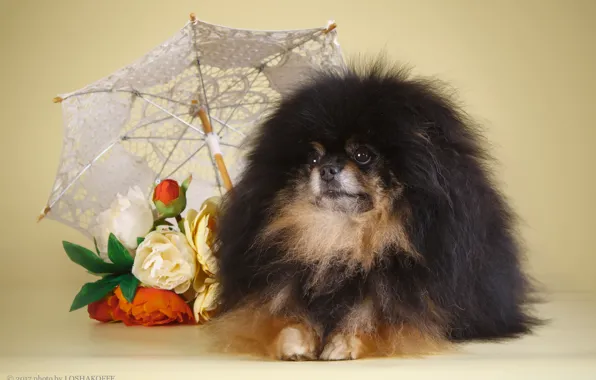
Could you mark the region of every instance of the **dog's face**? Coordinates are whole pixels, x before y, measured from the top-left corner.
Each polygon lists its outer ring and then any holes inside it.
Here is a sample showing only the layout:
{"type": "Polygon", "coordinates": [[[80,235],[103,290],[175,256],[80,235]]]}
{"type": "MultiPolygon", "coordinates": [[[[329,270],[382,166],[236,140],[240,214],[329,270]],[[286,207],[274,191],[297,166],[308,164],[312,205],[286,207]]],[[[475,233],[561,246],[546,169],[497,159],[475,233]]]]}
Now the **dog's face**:
{"type": "Polygon", "coordinates": [[[275,189],[283,198],[284,205],[294,202],[307,202],[320,210],[349,217],[360,216],[384,208],[396,206],[403,193],[409,173],[432,160],[426,148],[429,142],[425,131],[432,116],[421,114],[409,109],[410,105],[401,101],[403,89],[398,82],[370,81],[362,84],[357,78],[337,79],[332,77],[326,79],[329,83],[319,82],[311,87],[306,87],[292,97],[282,103],[257,137],[257,144],[251,158],[256,171],[262,172],[259,185],[275,189]]]}
{"type": "Polygon", "coordinates": [[[374,207],[374,203],[378,195],[387,191],[381,187],[380,175],[377,171],[381,161],[377,151],[369,145],[358,142],[354,140],[349,140],[344,143],[341,149],[335,150],[326,147],[318,142],[313,142],[309,152],[304,170],[300,171],[298,182],[304,182],[297,188],[307,188],[313,202],[316,206],[330,211],[351,214],[356,214],[371,211],[374,207]]]}

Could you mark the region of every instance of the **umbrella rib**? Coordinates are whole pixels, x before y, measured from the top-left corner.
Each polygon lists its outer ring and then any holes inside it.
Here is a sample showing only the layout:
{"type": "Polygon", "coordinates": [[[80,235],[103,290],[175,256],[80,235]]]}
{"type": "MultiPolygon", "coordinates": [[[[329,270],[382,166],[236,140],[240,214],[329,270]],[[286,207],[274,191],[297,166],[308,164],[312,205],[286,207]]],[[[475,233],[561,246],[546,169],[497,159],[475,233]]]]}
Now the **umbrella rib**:
{"type": "Polygon", "coordinates": [[[325,30],[318,30],[311,35],[307,37],[305,37],[303,41],[297,43],[287,48],[283,51],[276,54],[272,56],[261,64],[261,67],[263,67],[270,62],[280,56],[282,56],[290,52],[298,47],[303,45],[312,40],[319,34],[324,33],[325,30]]]}
{"type": "Polygon", "coordinates": [[[206,143],[203,143],[199,148],[192,153],[179,165],[171,172],[165,177],[168,178],[170,177],[176,172],[189,161],[197,154],[206,146],[206,143]]]}
{"type": "Polygon", "coordinates": [[[169,101],[169,102],[176,103],[181,105],[190,106],[191,104],[181,101],[176,100],[168,97],[154,94],[144,93],[139,93],[144,96],[148,96],[157,98],[169,101]]]}
{"type": "Polygon", "coordinates": [[[223,105],[225,106],[212,107],[213,110],[228,108],[231,108],[239,106],[254,105],[258,105],[263,104],[268,105],[271,103],[267,102],[251,102],[247,103],[240,103],[232,105],[223,105]]]}
{"type": "MultiPolygon", "coordinates": [[[[201,67],[200,60],[201,59],[197,58],[197,65],[198,69],[199,79],[201,83],[201,89],[203,93],[204,103],[206,107],[207,111],[207,116],[208,116],[210,120],[209,120],[211,123],[211,117],[209,111],[209,102],[207,98],[207,95],[205,87],[204,80],[201,67]]],[[[198,49],[197,51],[197,56],[198,54],[198,49]]]]}
{"type": "Polygon", "coordinates": [[[150,125],[159,123],[167,120],[172,119],[172,116],[168,116],[162,118],[146,122],[142,124],[140,124],[134,127],[129,131],[127,132],[120,138],[118,139],[125,140],[134,139],[134,137],[127,136],[130,134],[143,127],[150,126],[150,125]]]}
{"type": "MultiPolygon", "coordinates": [[[[222,127],[218,132],[218,136],[220,134],[224,127],[227,127],[237,132],[240,132],[228,125],[228,123],[231,119],[236,111],[240,106],[238,103],[232,110],[229,115],[225,121],[226,122],[221,123],[222,127]]],[[[247,87],[242,95],[240,99],[243,99],[248,93],[258,78],[262,71],[262,70],[260,67],[255,76],[249,83],[247,87]]],[[[244,137],[245,135],[241,133],[244,137]]]]}
{"type": "MultiPolygon", "coordinates": [[[[180,134],[176,140],[173,147],[169,153],[156,177],[155,176],[154,183],[161,176],[166,166],[177,147],[181,140],[184,135],[188,129],[187,125],[180,134]]],[[[190,122],[191,123],[194,121],[195,117],[191,117],[190,122]]]]}
{"type": "MultiPolygon", "coordinates": [[[[239,83],[246,79],[249,75],[253,74],[254,71],[261,72],[260,67],[255,68],[251,67],[249,72],[240,76],[240,78],[230,85],[224,90],[219,92],[211,101],[213,102],[217,100],[223,95],[225,94],[239,83]]],[[[214,109],[216,108],[215,106],[214,109]]]]}
{"type": "Polygon", "coordinates": [[[227,87],[224,91],[222,91],[211,100],[213,102],[247,77],[252,74],[252,70],[258,70],[256,71],[261,72],[265,66],[267,64],[278,57],[283,55],[308,42],[312,40],[319,34],[324,32],[324,30],[318,30],[311,35],[304,38],[304,40],[299,42],[272,56],[257,67],[252,67],[250,72],[243,75],[235,82],[231,85],[227,87]]]}
{"type": "Polygon", "coordinates": [[[152,125],[153,124],[160,123],[160,122],[168,120],[172,118],[171,116],[167,116],[156,120],[148,121],[144,123],[138,125],[133,128],[132,130],[125,134],[125,138],[127,134],[137,130],[143,127],[152,125]]]}
{"type": "MultiPolygon", "coordinates": [[[[214,120],[223,126],[224,126],[237,133],[244,137],[246,137],[246,134],[235,128],[223,121],[214,116],[212,116],[213,120],[214,120]]],[[[221,145],[227,145],[224,143],[220,142],[221,145]]],[[[221,128],[220,131],[219,130],[218,135],[221,131],[221,128]]]]}
{"type": "MultiPolygon", "coordinates": [[[[207,96],[201,65],[201,56],[198,45],[198,35],[196,29],[197,28],[193,28],[193,45],[195,53],[195,57],[197,65],[198,74],[198,78],[200,82],[201,90],[203,94],[203,103],[209,111],[209,102],[207,96]]],[[[208,118],[211,123],[211,117],[208,111],[207,113],[208,118]]]]}
{"type": "MultiPolygon", "coordinates": [[[[171,137],[149,136],[135,136],[133,137],[128,137],[123,140],[155,140],[174,141],[179,140],[175,137],[171,137]]],[[[181,138],[180,141],[205,141],[205,139],[199,138],[181,138]]],[[[220,145],[238,148],[239,146],[237,145],[228,143],[220,142],[220,145]]]]}
{"type": "MultiPolygon", "coordinates": [[[[139,94],[143,96],[148,96],[161,99],[166,100],[170,102],[179,104],[187,106],[190,106],[191,104],[181,101],[176,100],[168,97],[154,94],[129,91],[134,94],[139,94]]],[[[121,90],[116,90],[119,91],[121,90]]]]}
{"type": "Polygon", "coordinates": [[[177,141],[205,141],[205,139],[199,138],[183,138],[179,139],[176,137],[172,137],[150,136],[135,136],[133,137],[127,137],[126,140],[156,140],[177,141]]]}
{"type": "Polygon", "coordinates": [[[156,103],[146,98],[139,93],[135,94],[140,98],[156,107],[179,121],[187,126],[203,135],[205,134],[201,129],[184,120],[156,103]]]}
{"type": "Polygon", "coordinates": [[[64,195],[74,184],[93,164],[113,147],[119,140],[116,140],[111,143],[95,157],[77,174],[74,178],[59,194],[49,205],[51,209],[64,195]]]}
{"type": "Polygon", "coordinates": [[[139,92],[139,91],[119,89],[120,90],[104,89],[99,89],[97,90],[92,90],[70,94],[63,98],[63,100],[73,97],[90,94],[99,93],[128,93],[133,94],[139,96],[148,96],[157,98],[169,101],[175,103],[187,106],[191,106],[191,104],[163,96],[154,94],[139,92]]]}

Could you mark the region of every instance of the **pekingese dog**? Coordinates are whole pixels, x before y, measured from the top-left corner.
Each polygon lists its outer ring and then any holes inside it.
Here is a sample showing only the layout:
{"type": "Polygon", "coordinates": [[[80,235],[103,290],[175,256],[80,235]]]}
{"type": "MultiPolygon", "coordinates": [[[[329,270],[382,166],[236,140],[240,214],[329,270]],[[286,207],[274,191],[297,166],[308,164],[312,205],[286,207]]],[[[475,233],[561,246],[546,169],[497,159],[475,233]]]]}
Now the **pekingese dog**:
{"type": "Polygon", "coordinates": [[[433,81],[411,79],[407,72],[377,62],[365,68],[322,74],[282,101],[260,129],[251,146],[243,176],[224,201],[219,224],[217,251],[220,261],[221,301],[220,331],[228,335],[230,347],[285,360],[340,360],[379,356],[426,354],[447,348],[451,342],[515,337],[528,332],[538,321],[527,310],[533,295],[529,280],[522,270],[520,247],[515,236],[515,216],[489,176],[487,165],[490,161],[475,127],[433,81]]]}

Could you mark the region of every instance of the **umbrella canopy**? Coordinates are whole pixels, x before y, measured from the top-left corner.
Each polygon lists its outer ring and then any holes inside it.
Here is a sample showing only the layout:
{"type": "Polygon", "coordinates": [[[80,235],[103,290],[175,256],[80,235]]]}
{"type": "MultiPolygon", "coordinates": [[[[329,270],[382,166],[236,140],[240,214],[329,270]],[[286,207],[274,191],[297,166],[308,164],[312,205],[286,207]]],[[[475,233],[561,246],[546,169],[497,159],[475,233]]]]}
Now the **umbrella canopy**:
{"type": "Polygon", "coordinates": [[[191,19],[179,32],[135,62],[102,79],[79,90],[55,98],[61,104],[64,118],[64,134],[61,158],[54,185],[42,215],[70,226],[91,237],[96,216],[108,207],[118,193],[125,194],[131,186],[139,186],[147,197],[156,182],[166,177],[181,181],[192,173],[193,181],[188,194],[191,207],[209,197],[220,193],[230,186],[227,173],[232,182],[242,170],[241,143],[284,95],[301,83],[313,69],[335,70],[344,68],[344,63],[336,36],[335,24],[329,23],[326,27],[287,31],[261,31],[236,29],[214,25],[196,19],[191,14],[191,19]]]}

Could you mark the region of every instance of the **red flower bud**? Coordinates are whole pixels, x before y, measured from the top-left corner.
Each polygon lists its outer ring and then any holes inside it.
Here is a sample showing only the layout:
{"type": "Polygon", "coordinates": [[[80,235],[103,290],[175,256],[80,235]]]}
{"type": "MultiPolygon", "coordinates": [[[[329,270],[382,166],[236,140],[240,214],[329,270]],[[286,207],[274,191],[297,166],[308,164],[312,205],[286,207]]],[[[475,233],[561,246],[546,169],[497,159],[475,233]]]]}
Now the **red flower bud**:
{"type": "Polygon", "coordinates": [[[180,194],[180,187],[177,181],[169,179],[163,180],[155,187],[153,197],[153,201],[161,201],[165,206],[169,205],[173,201],[179,198],[180,194]]]}

